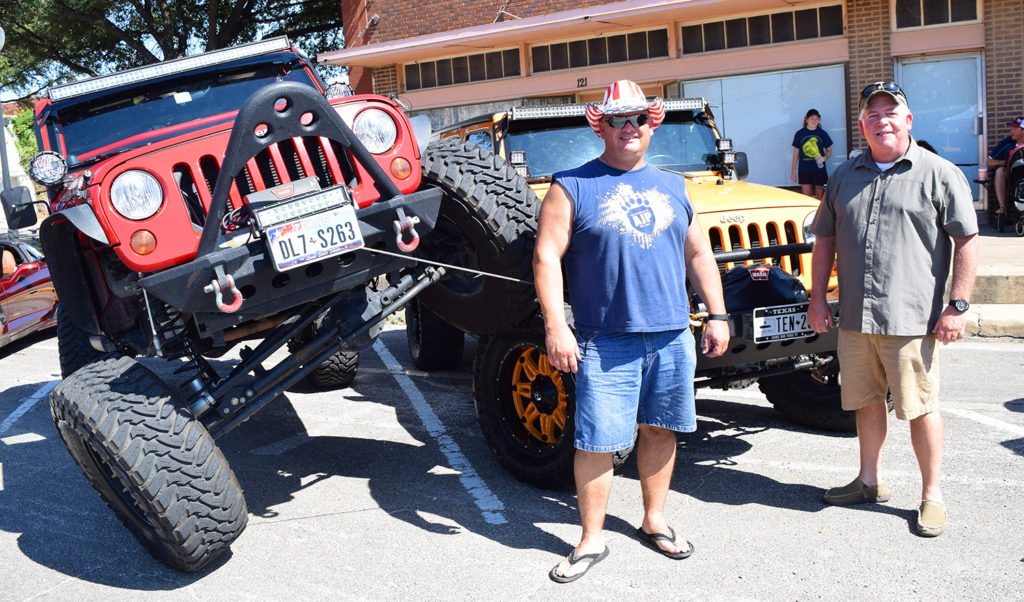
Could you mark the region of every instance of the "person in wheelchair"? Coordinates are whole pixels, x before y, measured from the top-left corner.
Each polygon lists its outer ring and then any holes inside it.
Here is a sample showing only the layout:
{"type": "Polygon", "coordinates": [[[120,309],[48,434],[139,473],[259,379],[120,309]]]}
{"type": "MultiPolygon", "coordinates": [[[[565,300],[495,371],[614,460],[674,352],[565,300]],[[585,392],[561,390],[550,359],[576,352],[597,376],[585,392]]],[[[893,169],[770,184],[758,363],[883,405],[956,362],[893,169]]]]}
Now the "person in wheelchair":
{"type": "Polygon", "coordinates": [[[1012,150],[1017,146],[1024,143],[1024,116],[1019,116],[1008,122],[1010,129],[1010,135],[999,142],[993,149],[986,161],[986,165],[990,170],[995,169],[993,185],[998,203],[998,208],[995,213],[1001,215],[1005,215],[1007,211],[1006,199],[1008,184],[1006,163],[1012,150]]]}

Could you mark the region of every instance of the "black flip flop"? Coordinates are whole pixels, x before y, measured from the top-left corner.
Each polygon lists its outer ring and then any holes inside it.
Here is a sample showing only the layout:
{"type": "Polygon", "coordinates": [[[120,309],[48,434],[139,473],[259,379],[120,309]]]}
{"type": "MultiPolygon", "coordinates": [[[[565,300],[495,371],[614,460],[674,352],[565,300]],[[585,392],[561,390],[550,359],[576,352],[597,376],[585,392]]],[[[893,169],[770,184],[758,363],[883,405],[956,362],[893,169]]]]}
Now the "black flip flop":
{"type": "Polygon", "coordinates": [[[663,549],[658,545],[657,541],[666,541],[670,543],[675,543],[676,539],[676,535],[673,529],[669,526],[670,536],[663,533],[646,533],[640,528],[637,529],[637,535],[646,543],[656,551],[669,558],[678,560],[687,558],[693,554],[694,548],[693,544],[688,541],[686,542],[689,548],[686,552],[670,552],[663,549]]]}
{"type": "Polygon", "coordinates": [[[570,576],[563,576],[556,573],[561,563],[561,561],[553,567],[549,573],[549,577],[554,581],[558,583],[568,583],[577,580],[587,573],[593,565],[599,562],[608,556],[609,550],[607,546],[601,553],[589,554],[577,556],[574,549],[568,558],[570,568],[580,562],[589,561],[586,569],[580,573],[570,576]]]}

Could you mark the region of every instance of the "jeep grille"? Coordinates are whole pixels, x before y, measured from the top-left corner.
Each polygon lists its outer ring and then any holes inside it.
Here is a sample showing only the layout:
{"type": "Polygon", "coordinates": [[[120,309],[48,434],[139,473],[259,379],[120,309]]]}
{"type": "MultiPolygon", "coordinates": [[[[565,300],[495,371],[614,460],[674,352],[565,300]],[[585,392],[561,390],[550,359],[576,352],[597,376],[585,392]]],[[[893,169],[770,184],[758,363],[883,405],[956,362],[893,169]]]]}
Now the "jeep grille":
{"type": "MultiPolygon", "coordinates": [[[[335,141],[320,137],[307,136],[289,139],[270,146],[248,161],[243,171],[235,177],[229,198],[233,207],[241,207],[241,199],[254,192],[314,175],[323,189],[343,182],[351,188],[357,185],[356,170],[349,155],[341,145],[335,141]]],[[[220,170],[221,158],[206,154],[193,161],[176,163],[173,167],[173,175],[193,225],[203,228],[207,211],[220,170]]]]}
{"type": "MultiPolygon", "coordinates": [[[[708,228],[708,236],[713,252],[717,253],[728,251],[794,244],[803,242],[798,234],[799,230],[794,222],[789,221],[782,224],[770,221],[763,223],[733,224],[726,228],[715,226],[708,228]]],[[[803,261],[810,261],[810,257],[796,254],[763,260],[779,267],[796,276],[809,272],[809,265],[804,266],[803,261]]],[[[736,264],[719,261],[718,266],[720,272],[724,272],[736,264]]],[[[748,260],[747,265],[755,263],[748,260]]]]}

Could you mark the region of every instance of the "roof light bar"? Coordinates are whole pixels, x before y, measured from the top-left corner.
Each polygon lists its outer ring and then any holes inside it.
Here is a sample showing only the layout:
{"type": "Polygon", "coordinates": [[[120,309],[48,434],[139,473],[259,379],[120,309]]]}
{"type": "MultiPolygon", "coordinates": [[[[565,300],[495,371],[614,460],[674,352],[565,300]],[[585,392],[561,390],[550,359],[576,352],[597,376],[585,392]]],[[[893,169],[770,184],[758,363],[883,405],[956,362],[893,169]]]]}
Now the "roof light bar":
{"type": "MultiPolygon", "coordinates": [[[[575,104],[571,105],[513,107],[511,111],[511,120],[581,116],[585,114],[587,104],[575,104]]],[[[701,98],[689,98],[685,99],[671,99],[665,101],[665,107],[667,111],[689,110],[703,110],[705,106],[705,100],[701,98]]]]}
{"type": "Polygon", "coordinates": [[[170,60],[155,64],[106,75],[100,76],[49,88],[48,95],[52,101],[59,101],[116,87],[184,72],[199,68],[286,49],[292,45],[286,35],[225,49],[212,51],[198,55],[170,60]]]}

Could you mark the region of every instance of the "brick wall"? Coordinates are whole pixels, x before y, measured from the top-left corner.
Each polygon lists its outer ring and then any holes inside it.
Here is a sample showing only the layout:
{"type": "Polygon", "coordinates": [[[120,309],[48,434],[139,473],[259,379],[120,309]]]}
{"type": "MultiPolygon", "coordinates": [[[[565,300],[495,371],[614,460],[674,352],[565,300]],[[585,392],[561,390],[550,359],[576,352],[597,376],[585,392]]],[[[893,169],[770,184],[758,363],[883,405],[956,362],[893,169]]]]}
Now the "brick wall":
{"type": "MultiPolygon", "coordinates": [[[[421,0],[366,0],[366,14],[380,14],[380,22],[364,36],[364,41],[378,43],[493,23],[504,5],[504,0],[436,0],[426,4],[421,0]]],[[[523,18],[600,5],[612,4],[614,0],[509,0],[503,10],[516,17],[523,18]]],[[[499,21],[511,21],[512,17],[502,16],[499,21]]]]}
{"type": "Polygon", "coordinates": [[[877,81],[891,81],[895,78],[890,46],[890,17],[888,0],[848,0],[846,4],[847,16],[847,30],[850,58],[848,69],[848,149],[866,149],[867,145],[860,133],[857,122],[859,117],[858,111],[859,95],[864,86],[877,81]]]}
{"type": "Polygon", "coordinates": [[[399,94],[398,84],[397,69],[394,65],[377,68],[372,69],[373,93],[380,95],[399,94]]]}
{"type": "Polygon", "coordinates": [[[1006,123],[1009,119],[1024,114],[1024,4],[1019,0],[985,0],[984,5],[985,37],[985,67],[987,122],[987,135],[990,149],[1000,140],[1007,136],[1009,129],[1006,123]]]}

